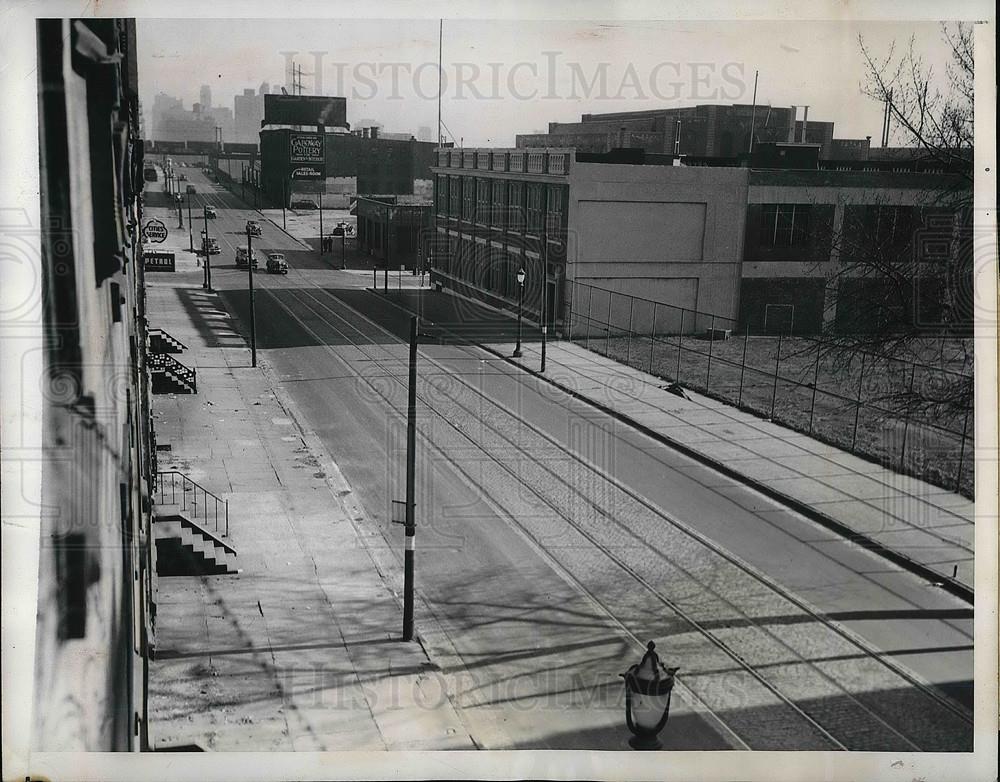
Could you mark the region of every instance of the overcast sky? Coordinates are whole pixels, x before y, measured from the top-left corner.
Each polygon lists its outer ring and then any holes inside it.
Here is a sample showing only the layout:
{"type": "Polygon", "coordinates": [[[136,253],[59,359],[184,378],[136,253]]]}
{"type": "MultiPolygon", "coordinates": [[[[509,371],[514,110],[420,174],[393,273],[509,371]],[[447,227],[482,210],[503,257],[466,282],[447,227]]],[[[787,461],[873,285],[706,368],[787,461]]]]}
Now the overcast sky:
{"type": "MultiPolygon", "coordinates": [[[[515,134],[544,130],[549,121],[579,121],[580,114],[712,103],[750,103],[755,69],[759,71],[758,103],[778,106],[809,105],[809,119],[835,122],[835,135],[842,138],[880,137],[882,109],[859,92],[865,71],[857,40],[860,32],[874,53],[886,54],[893,41],[906,47],[911,36],[927,61],[942,73],[948,58],[938,24],[923,22],[662,22],[480,21],[444,20],[442,113],[447,136],[471,145],[513,146],[515,134]]],[[[149,107],[159,90],[182,99],[187,109],[197,100],[200,85],[211,85],[214,105],[233,107],[233,95],[264,82],[286,85],[290,58],[302,66],[304,93],[347,96],[349,122],[376,119],[389,131],[415,133],[420,126],[437,127],[438,20],[138,20],[139,69],[144,105],[149,107]]]]}

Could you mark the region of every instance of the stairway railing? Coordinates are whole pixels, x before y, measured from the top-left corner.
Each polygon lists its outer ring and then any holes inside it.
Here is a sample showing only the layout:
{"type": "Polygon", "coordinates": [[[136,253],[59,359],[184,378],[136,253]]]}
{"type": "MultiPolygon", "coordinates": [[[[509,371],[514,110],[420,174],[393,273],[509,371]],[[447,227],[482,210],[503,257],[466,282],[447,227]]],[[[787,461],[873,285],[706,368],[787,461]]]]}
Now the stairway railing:
{"type": "Polygon", "coordinates": [[[164,353],[153,353],[149,355],[148,361],[151,368],[155,371],[161,371],[171,373],[192,387],[195,392],[197,391],[197,375],[196,370],[181,363],[168,354],[164,353]]]}
{"type": "Polygon", "coordinates": [[[190,513],[193,521],[197,521],[199,514],[206,524],[214,520],[215,531],[219,532],[220,518],[224,524],[224,536],[229,537],[229,524],[228,501],[218,497],[178,470],[157,471],[156,500],[159,504],[180,505],[183,512],[190,513]],[[199,508],[199,498],[201,503],[199,508]]]}

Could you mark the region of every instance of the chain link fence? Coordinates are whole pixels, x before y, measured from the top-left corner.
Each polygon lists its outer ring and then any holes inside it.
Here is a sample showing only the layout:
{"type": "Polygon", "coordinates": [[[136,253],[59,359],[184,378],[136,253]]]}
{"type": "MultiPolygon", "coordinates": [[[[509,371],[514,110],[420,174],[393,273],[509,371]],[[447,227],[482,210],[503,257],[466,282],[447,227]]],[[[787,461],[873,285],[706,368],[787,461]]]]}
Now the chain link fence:
{"type": "Polygon", "coordinates": [[[789,334],[790,322],[777,312],[767,333],[752,333],[732,319],[670,305],[573,281],[570,285],[565,337],[599,354],[771,420],[852,453],[868,458],[894,471],[910,475],[972,498],[974,494],[974,410],[954,399],[972,399],[972,366],[947,367],[944,343],[936,339],[934,355],[911,361],[862,350],[848,350],[830,341],[789,334]]]}

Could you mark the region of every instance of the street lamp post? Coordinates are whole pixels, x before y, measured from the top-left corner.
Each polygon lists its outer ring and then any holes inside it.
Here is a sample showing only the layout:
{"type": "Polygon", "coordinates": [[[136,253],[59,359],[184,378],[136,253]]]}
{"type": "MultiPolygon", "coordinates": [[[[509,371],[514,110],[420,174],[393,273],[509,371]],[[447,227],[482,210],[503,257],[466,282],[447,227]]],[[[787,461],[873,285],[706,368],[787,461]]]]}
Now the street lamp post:
{"type": "Polygon", "coordinates": [[[177,229],[183,229],[184,225],[183,221],[182,202],[183,196],[178,192],[177,202],[178,224],[177,229]]]}
{"type": "Polygon", "coordinates": [[[246,228],[247,238],[248,289],[251,348],[252,367],[257,367],[257,362],[255,320],[254,295],[253,272],[254,262],[253,264],[252,234],[248,224],[246,228]]]}
{"type": "Polygon", "coordinates": [[[205,281],[203,287],[212,292],[211,280],[210,257],[210,246],[208,228],[208,219],[207,206],[203,206],[204,231],[203,244],[203,250],[205,257],[205,281]]]}
{"type": "Polygon", "coordinates": [[[347,223],[343,221],[340,225],[341,229],[342,249],[342,266],[341,268],[346,270],[346,243],[347,223]]]}
{"type": "Polygon", "coordinates": [[[189,235],[189,248],[190,252],[194,253],[193,238],[193,223],[191,211],[191,197],[188,193],[186,200],[188,209],[188,213],[189,221],[188,219],[189,235]]]}
{"type": "Polygon", "coordinates": [[[515,350],[512,357],[517,358],[522,357],[521,342],[524,283],[526,278],[526,274],[522,266],[516,274],[516,279],[519,287],[518,304],[517,331],[517,340],[515,350]]]}
{"type": "Polygon", "coordinates": [[[391,233],[390,229],[391,225],[391,209],[387,206],[386,211],[385,249],[384,289],[385,294],[388,292],[388,273],[390,261],[391,249],[391,233]]]}
{"type": "Polygon", "coordinates": [[[662,746],[657,737],[668,720],[671,693],[678,668],[664,668],[655,650],[655,644],[651,640],[647,645],[647,650],[640,662],[630,667],[627,672],[621,675],[624,680],[626,696],[626,723],[633,736],[628,742],[636,750],[656,750],[662,746]]]}
{"type": "Polygon", "coordinates": [[[322,192],[318,193],[319,209],[319,223],[320,245],[320,253],[323,254],[324,250],[323,218],[322,192]]]}

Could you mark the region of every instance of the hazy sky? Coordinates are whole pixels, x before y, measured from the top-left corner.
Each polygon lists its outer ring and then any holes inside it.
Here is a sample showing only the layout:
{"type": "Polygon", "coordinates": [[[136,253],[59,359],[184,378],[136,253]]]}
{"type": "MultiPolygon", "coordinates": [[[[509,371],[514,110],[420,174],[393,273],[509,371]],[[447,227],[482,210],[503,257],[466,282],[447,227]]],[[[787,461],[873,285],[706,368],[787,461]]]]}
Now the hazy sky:
{"type": "MultiPolygon", "coordinates": [[[[470,145],[513,146],[515,134],[544,130],[549,121],[579,121],[580,114],[709,103],[751,102],[755,69],[760,70],[758,102],[778,106],[809,105],[809,119],[834,121],[837,138],[880,137],[882,109],[859,92],[864,70],[857,39],[860,32],[874,53],[886,54],[893,41],[906,47],[911,36],[927,61],[943,74],[947,53],[938,24],[923,22],[652,22],[488,21],[444,20],[442,113],[447,135],[470,145]]],[[[388,131],[416,133],[419,126],[437,127],[438,20],[138,20],[139,70],[143,102],[148,108],[159,90],[180,98],[189,109],[203,83],[212,87],[213,104],[233,108],[233,95],[262,83],[286,85],[290,53],[303,70],[304,92],[347,96],[349,122],[374,118],[388,131]]]]}

